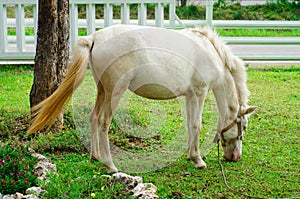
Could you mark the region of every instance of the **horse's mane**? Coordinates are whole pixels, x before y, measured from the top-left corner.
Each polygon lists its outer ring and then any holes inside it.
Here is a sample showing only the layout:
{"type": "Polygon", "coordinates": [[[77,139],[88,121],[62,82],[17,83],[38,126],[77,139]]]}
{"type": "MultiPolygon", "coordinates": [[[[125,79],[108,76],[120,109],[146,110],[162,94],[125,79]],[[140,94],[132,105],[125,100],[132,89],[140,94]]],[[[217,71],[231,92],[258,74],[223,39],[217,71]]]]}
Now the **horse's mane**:
{"type": "Polygon", "coordinates": [[[217,32],[213,30],[209,27],[200,27],[195,29],[191,29],[191,31],[195,34],[199,36],[206,37],[211,43],[212,44],[219,55],[224,65],[230,72],[234,80],[238,95],[238,97],[240,105],[247,105],[248,101],[249,92],[246,83],[247,80],[246,69],[243,61],[232,53],[231,50],[219,36],[217,32]]]}

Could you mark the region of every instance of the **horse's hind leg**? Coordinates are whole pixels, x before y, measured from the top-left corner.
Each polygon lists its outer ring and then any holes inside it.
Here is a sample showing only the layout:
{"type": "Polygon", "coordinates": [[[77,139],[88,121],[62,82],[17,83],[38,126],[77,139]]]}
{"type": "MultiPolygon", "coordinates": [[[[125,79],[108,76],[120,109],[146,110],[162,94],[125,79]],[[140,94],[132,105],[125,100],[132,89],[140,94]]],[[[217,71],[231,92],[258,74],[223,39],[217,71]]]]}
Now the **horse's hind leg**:
{"type": "Polygon", "coordinates": [[[118,172],[118,171],[113,162],[111,156],[108,135],[109,126],[110,126],[113,114],[118,104],[123,93],[127,90],[129,84],[129,80],[128,82],[121,82],[124,84],[115,86],[115,88],[111,89],[106,89],[108,90],[103,89],[101,85],[98,85],[98,94],[96,104],[94,109],[91,114],[91,125],[92,135],[91,133],[92,141],[92,156],[96,158],[102,159],[104,164],[109,168],[108,173],[118,172]]]}
{"type": "Polygon", "coordinates": [[[196,165],[196,167],[201,168],[206,168],[206,164],[202,159],[200,155],[199,144],[199,139],[201,127],[201,121],[203,106],[205,98],[207,92],[203,90],[203,94],[199,96],[194,95],[190,96],[186,96],[186,102],[187,120],[187,124],[189,133],[188,144],[188,153],[189,157],[196,165]]]}
{"type": "Polygon", "coordinates": [[[118,171],[113,162],[111,156],[109,143],[108,136],[108,131],[111,121],[112,117],[111,98],[111,93],[107,94],[100,83],[98,85],[98,92],[96,102],[94,108],[90,114],[91,134],[91,158],[95,159],[99,161],[103,161],[103,164],[109,168],[109,173],[117,172],[118,171]]]}
{"type": "Polygon", "coordinates": [[[91,138],[91,159],[94,159],[100,161],[101,156],[100,151],[100,144],[99,135],[100,129],[99,131],[100,123],[99,119],[103,106],[103,104],[105,95],[104,90],[101,84],[98,84],[98,92],[96,102],[94,107],[91,113],[90,114],[90,118],[91,138]]]}
{"type": "Polygon", "coordinates": [[[112,159],[110,151],[110,147],[109,143],[108,134],[109,127],[112,119],[113,111],[108,103],[112,103],[109,101],[104,100],[103,112],[100,116],[100,130],[99,134],[100,148],[101,158],[102,158],[104,162],[103,163],[107,166],[109,170],[107,171],[110,173],[118,172],[118,171],[113,162],[112,159]]]}
{"type": "Polygon", "coordinates": [[[102,99],[106,96],[100,95],[98,95],[95,106],[90,116],[91,128],[91,158],[95,159],[99,161],[103,161],[103,164],[108,167],[109,171],[107,172],[112,173],[113,173],[118,171],[113,162],[111,156],[108,135],[108,130],[111,122],[112,116],[112,110],[110,106],[110,102],[106,102],[108,101],[102,99]]]}

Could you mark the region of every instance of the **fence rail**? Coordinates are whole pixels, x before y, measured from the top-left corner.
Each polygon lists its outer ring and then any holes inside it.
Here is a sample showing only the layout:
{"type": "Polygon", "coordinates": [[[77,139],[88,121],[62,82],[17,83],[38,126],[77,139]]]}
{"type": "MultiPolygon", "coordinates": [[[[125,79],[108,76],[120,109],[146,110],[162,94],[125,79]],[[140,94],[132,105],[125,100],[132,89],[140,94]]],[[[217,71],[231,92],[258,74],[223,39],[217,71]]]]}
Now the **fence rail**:
{"type": "MultiPolygon", "coordinates": [[[[300,29],[300,21],[263,21],[233,20],[213,20],[212,26],[216,28],[233,29],[290,29],[288,30],[296,29],[300,29]]],[[[171,26],[169,20],[165,20],[161,21],[161,26],[169,28],[192,28],[196,26],[200,26],[207,25],[206,20],[182,20],[176,19],[174,25],[171,26]]],[[[157,26],[156,21],[154,20],[147,20],[146,19],[147,23],[141,24],[139,19],[131,19],[130,24],[140,25],[157,26]]],[[[35,28],[35,18],[24,18],[24,27],[35,28]]],[[[94,23],[96,29],[105,27],[105,19],[94,19],[93,23],[94,23]]],[[[88,28],[88,21],[85,19],[77,19],[77,28],[88,28]]],[[[7,18],[7,27],[16,27],[17,22],[16,18],[7,18]]],[[[118,24],[122,23],[122,19],[114,19],[111,24],[118,24]]]]}
{"type": "MultiPolygon", "coordinates": [[[[179,28],[192,27],[204,25],[210,25],[214,27],[221,28],[236,29],[240,28],[267,29],[300,29],[300,21],[254,21],[212,20],[212,0],[206,0],[206,20],[180,20],[176,14],[176,0],[86,0],[70,0],[71,46],[76,42],[78,35],[78,28],[86,28],[87,34],[91,34],[97,29],[120,23],[127,24],[133,24],[174,28],[179,28]],[[136,4],[138,8],[138,20],[130,19],[130,4],[136,4]],[[147,19],[147,6],[150,4],[155,5],[155,19],[151,20],[147,19]],[[86,19],[78,19],[78,5],[86,4],[86,19]],[[96,5],[103,5],[104,17],[101,19],[96,19],[96,5]],[[120,6],[121,12],[120,19],[113,19],[113,6],[120,6]],[[169,19],[164,19],[164,11],[167,4],[168,5],[169,13],[169,19]]],[[[37,28],[38,8],[37,0],[1,0],[0,5],[0,64],[15,63],[33,63],[35,52],[37,28]],[[25,18],[24,6],[32,6],[34,18],[25,18]],[[7,18],[7,6],[15,6],[15,18],[7,18]],[[32,28],[35,36],[25,36],[25,28],[32,28]],[[8,35],[8,28],[15,28],[16,32],[16,36],[12,36],[8,35]]],[[[272,38],[228,37],[224,40],[231,45],[300,45],[300,37],[272,38]]],[[[297,53],[288,55],[284,54],[264,55],[240,55],[242,59],[251,60],[300,60],[300,53],[297,53]]]]}

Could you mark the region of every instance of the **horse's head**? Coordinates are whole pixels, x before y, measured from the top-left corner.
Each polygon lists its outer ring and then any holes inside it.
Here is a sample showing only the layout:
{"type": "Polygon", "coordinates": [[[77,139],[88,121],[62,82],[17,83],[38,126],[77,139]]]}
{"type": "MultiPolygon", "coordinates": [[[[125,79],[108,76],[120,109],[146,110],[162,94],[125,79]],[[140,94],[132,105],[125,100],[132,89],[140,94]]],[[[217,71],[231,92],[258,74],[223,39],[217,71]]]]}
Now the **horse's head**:
{"type": "Polygon", "coordinates": [[[237,116],[229,125],[224,128],[219,132],[218,133],[218,137],[220,137],[221,142],[224,152],[224,153],[223,157],[228,161],[234,161],[236,162],[241,158],[242,154],[242,147],[243,131],[247,129],[248,119],[250,115],[257,107],[255,106],[249,106],[245,107],[240,107],[240,109],[237,116]]]}

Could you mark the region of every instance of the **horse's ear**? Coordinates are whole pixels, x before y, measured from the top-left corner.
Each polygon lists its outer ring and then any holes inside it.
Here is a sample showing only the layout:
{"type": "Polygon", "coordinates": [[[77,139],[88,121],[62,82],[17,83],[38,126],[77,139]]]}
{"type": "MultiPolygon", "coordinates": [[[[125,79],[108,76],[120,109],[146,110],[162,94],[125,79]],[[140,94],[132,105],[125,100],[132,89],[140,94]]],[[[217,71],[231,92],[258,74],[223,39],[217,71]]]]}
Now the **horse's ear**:
{"type": "Polygon", "coordinates": [[[252,114],[255,110],[255,109],[259,107],[256,106],[250,106],[246,108],[244,112],[245,115],[252,114]]]}

